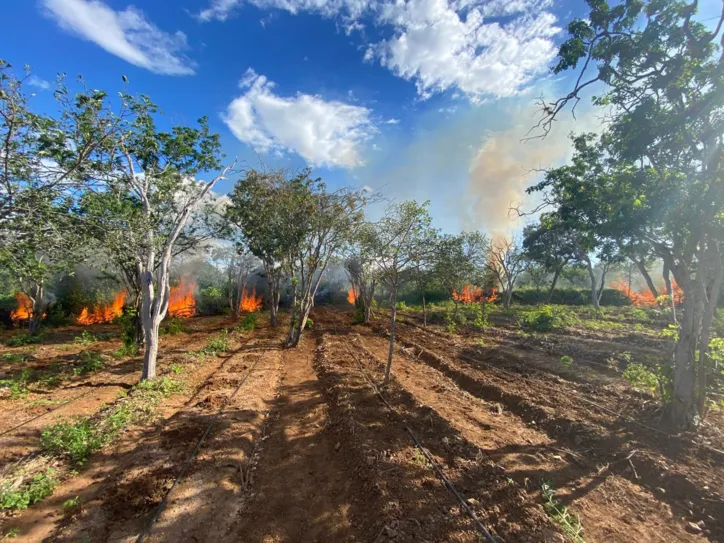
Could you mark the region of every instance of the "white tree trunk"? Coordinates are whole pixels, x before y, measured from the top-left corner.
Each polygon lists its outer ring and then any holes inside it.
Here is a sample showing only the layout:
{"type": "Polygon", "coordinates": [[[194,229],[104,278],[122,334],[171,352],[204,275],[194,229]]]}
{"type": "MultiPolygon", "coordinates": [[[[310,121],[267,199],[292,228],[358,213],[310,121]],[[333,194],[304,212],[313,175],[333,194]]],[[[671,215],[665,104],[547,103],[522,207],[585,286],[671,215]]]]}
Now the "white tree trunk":
{"type": "Polygon", "coordinates": [[[394,348],[394,344],[396,325],[396,315],[397,311],[396,307],[397,285],[394,285],[391,291],[390,301],[391,303],[390,331],[388,357],[384,377],[383,384],[387,384],[390,380],[392,363],[394,348]]]}

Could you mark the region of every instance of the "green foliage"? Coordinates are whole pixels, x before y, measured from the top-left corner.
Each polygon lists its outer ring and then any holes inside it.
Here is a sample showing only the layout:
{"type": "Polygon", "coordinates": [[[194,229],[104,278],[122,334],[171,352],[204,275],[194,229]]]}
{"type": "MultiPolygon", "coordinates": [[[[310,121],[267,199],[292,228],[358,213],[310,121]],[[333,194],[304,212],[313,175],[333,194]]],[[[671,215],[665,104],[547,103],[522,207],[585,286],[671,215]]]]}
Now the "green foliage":
{"type": "Polygon", "coordinates": [[[83,330],[83,331],[80,335],[75,337],[73,341],[75,344],[87,346],[92,344],[99,340],[97,337],[87,330],[83,330]]]}
{"type": "MultiPolygon", "coordinates": [[[[581,306],[587,306],[591,304],[591,298],[590,289],[564,288],[557,288],[554,292],[550,303],[556,305],[581,306]]],[[[516,289],[513,294],[513,301],[522,305],[535,305],[543,302],[547,302],[548,296],[547,292],[540,291],[533,289],[516,289]]],[[[630,299],[618,290],[606,288],[601,295],[600,306],[627,306],[631,305],[630,299]]]]}
{"type": "Polygon", "coordinates": [[[81,508],[82,502],[79,496],[75,496],[77,497],[66,500],[62,503],[63,512],[67,514],[72,514],[76,512],[81,508]]]}
{"type": "Polygon", "coordinates": [[[635,389],[655,393],[658,386],[658,381],[655,373],[649,370],[648,367],[640,363],[632,363],[627,366],[622,375],[635,389]]]}
{"type": "Polygon", "coordinates": [[[88,418],[77,417],[69,421],[65,421],[44,427],[41,437],[41,447],[46,452],[66,458],[74,465],[81,465],[86,462],[91,454],[102,447],[106,441],[103,435],[96,431],[88,418]]]}
{"type": "Polygon", "coordinates": [[[550,483],[543,482],[541,488],[544,509],[548,515],[561,529],[567,537],[575,543],[585,543],[582,536],[583,528],[578,515],[571,515],[567,507],[559,503],[555,496],[555,491],[550,483]]]}
{"type": "Polygon", "coordinates": [[[122,358],[128,356],[135,356],[138,352],[139,346],[137,340],[139,318],[136,310],[132,307],[126,306],[121,316],[117,318],[115,322],[121,325],[121,338],[123,346],[114,352],[113,355],[116,358],[122,358]]]}
{"type": "Polygon", "coordinates": [[[569,326],[579,321],[574,313],[562,306],[558,306],[546,305],[539,308],[522,313],[519,317],[519,325],[524,329],[539,332],[547,332],[552,330],[569,326]]]}
{"type": "Polygon", "coordinates": [[[166,335],[177,335],[185,332],[183,320],[177,317],[171,317],[166,326],[161,329],[161,334],[166,335]]]}
{"type": "Polygon", "coordinates": [[[0,541],[4,541],[16,538],[20,533],[20,529],[16,527],[11,529],[6,533],[5,534],[0,541]]]}
{"type": "Polygon", "coordinates": [[[182,383],[167,376],[158,378],[145,380],[141,381],[134,387],[134,391],[140,391],[144,393],[149,397],[156,395],[160,395],[162,397],[167,397],[182,391],[184,387],[182,383]]]}
{"type": "Polygon", "coordinates": [[[200,352],[207,355],[217,355],[227,351],[229,347],[228,338],[228,330],[224,329],[217,335],[211,338],[204,347],[200,352]]]}
{"type": "Polygon", "coordinates": [[[631,312],[631,319],[642,322],[649,322],[649,316],[645,309],[638,308],[634,308],[631,312]]]}
{"type": "Polygon", "coordinates": [[[215,315],[224,313],[229,311],[228,300],[225,292],[216,286],[210,285],[200,290],[197,302],[197,310],[204,315],[215,315]]]}
{"type": "Polygon", "coordinates": [[[139,351],[138,345],[134,342],[130,344],[125,344],[121,347],[113,351],[112,356],[117,359],[124,358],[128,356],[136,356],[139,351]]]}
{"type": "Polygon", "coordinates": [[[40,501],[53,493],[56,485],[55,473],[52,468],[48,468],[44,473],[39,473],[34,476],[28,481],[15,488],[13,484],[9,483],[0,488],[0,507],[5,510],[21,510],[40,501]]]}
{"type": "Polygon", "coordinates": [[[306,330],[310,330],[313,328],[314,324],[313,320],[311,318],[307,318],[307,320],[305,324],[305,328],[306,330]]]}
{"type": "Polygon", "coordinates": [[[0,357],[0,363],[5,363],[12,364],[24,362],[26,360],[31,356],[26,353],[3,353],[0,357]]]}
{"type": "Polygon", "coordinates": [[[76,375],[83,375],[88,373],[92,373],[101,369],[104,367],[104,361],[100,352],[96,351],[82,351],[79,355],[79,360],[81,364],[73,369],[73,373],[76,375]]]}
{"type": "Polygon", "coordinates": [[[27,387],[30,381],[33,372],[28,368],[23,368],[20,372],[14,375],[9,379],[0,380],[0,388],[10,388],[10,399],[15,400],[24,398],[29,392],[27,387]]]}
{"type": "Polygon", "coordinates": [[[9,347],[18,347],[30,344],[36,344],[41,342],[42,336],[37,334],[32,334],[22,333],[20,334],[16,334],[10,337],[5,341],[5,345],[9,347]]]}
{"type": "Polygon", "coordinates": [[[169,369],[173,374],[177,375],[181,375],[184,371],[184,370],[182,366],[178,364],[170,364],[169,369]]]}
{"type": "Polygon", "coordinates": [[[566,368],[571,368],[573,365],[574,360],[571,356],[565,355],[560,358],[561,365],[566,368]]]}
{"type": "Polygon", "coordinates": [[[660,333],[660,337],[665,338],[672,339],[678,342],[680,326],[678,325],[669,324],[666,329],[662,330],[660,333]]]}
{"type": "Polygon", "coordinates": [[[257,324],[258,316],[256,313],[248,313],[243,316],[241,320],[234,329],[235,332],[240,333],[252,331],[254,330],[257,324]]]}

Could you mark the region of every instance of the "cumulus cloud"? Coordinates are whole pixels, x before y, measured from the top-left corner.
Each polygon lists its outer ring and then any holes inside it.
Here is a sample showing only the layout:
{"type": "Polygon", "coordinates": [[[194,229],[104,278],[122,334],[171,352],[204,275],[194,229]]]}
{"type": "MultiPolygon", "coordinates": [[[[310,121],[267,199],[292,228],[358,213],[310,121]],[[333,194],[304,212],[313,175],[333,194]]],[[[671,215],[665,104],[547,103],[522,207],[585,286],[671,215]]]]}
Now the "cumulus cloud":
{"type": "Polygon", "coordinates": [[[600,120],[589,110],[578,111],[577,120],[570,116],[560,116],[554,130],[544,139],[522,141],[534,123],[531,108],[523,108],[513,115],[510,129],[487,133],[471,160],[466,189],[462,199],[463,204],[467,209],[466,223],[468,228],[483,228],[491,233],[507,235],[519,225],[518,215],[509,209],[523,203],[527,208],[525,189],[533,184],[539,174],[535,171],[541,168],[550,168],[567,160],[572,155],[572,145],[568,137],[573,130],[577,133],[599,130],[600,120]]]}
{"type": "Polygon", "coordinates": [[[370,117],[371,111],[364,107],[351,105],[338,101],[326,101],[318,96],[299,93],[290,97],[280,96],[274,93],[274,83],[249,68],[239,84],[245,92],[230,103],[224,117],[225,122],[237,138],[260,152],[296,152],[312,165],[351,168],[362,165],[361,147],[377,131],[370,117]]]}
{"type": "Polygon", "coordinates": [[[43,0],[47,15],[55,20],[61,28],[86,40],[93,42],[108,52],[117,56],[132,64],[160,74],[173,75],[188,75],[194,73],[193,64],[182,52],[188,48],[185,33],[178,31],[172,34],[164,32],[147,20],[141,11],[132,6],[117,12],[99,0],[43,0]]]}
{"type": "Polygon", "coordinates": [[[36,87],[42,90],[48,90],[51,88],[51,84],[49,82],[34,75],[32,75],[28,78],[27,83],[32,86],[36,87]]]}

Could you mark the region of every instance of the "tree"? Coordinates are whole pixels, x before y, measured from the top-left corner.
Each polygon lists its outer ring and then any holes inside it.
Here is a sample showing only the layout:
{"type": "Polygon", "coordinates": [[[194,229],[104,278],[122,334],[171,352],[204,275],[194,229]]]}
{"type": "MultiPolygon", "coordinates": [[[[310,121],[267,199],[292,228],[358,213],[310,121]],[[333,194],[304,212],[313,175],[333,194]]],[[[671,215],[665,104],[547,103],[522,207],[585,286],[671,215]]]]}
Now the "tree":
{"type": "MultiPolygon", "coordinates": [[[[198,128],[175,126],[168,132],[158,131],[155,121],[156,106],[144,95],[138,99],[123,93],[121,98],[133,115],[124,121],[122,136],[118,143],[119,152],[112,159],[113,170],[105,181],[108,191],[132,202],[134,217],[140,224],[140,238],[133,241],[139,245],[134,256],[142,293],[141,315],[145,344],[142,379],[155,378],[159,339],[159,327],[167,312],[170,294],[170,266],[177,243],[198,206],[207,196],[217,181],[224,178],[234,164],[222,168],[219,135],[210,133],[206,117],[200,119],[198,128]],[[208,181],[197,181],[198,174],[220,171],[208,181]]],[[[119,226],[127,217],[117,217],[119,226]]]]}
{"type": "Polygon", "coordinates": [[[575,247],[572,237],[572,233],[564,228],[549,216],[543,216],[538,224],[525,226],[523,233],[523,246],[525,257],[531,261],[541,264],[547,272],[553,274],[546,302],[551,303],[552,297],[561,274],[566,266],[575,258],[575,247]]]}
{"type": "Polygon", "coordinates": [[[467,285],[482,285],[490,250],[490,243],[486,236],[479,232],[464,232],[458,235],[443,235],[436,245],[433,258],[436,276],[447,293],[452,296],[455,306],[455,315],[457,315],[459,301],[456,293],[460,294],[467,285]]]}
{"type": "Polygon", "coordinates": [[[299,243],[299,235],[290,219],[290,214],[283,208],[290,200],[281,201],[282,190],[286,182],[284,171],[261,172],[253,169],[247,172],[244,178],[238,181],[229,195],[230,202],[226,210],[225,217],[238,228],[242,243],[261,261],[267,283],[272,326],[277,326],[281,282],[289,265],[289,259],[294,246],[299,243]]]}
{"type": "Polygon", "coordinates": [[[355,297],[355,304],[362,308],[363,316],[363,323],[368,324],[371,318],[374,296],[378,280],[376,271],[373,266],[374,260],[368,251],[369,247],[363,243],[360,243],[360,236],[364,238],[364,232],[368,231],[370,227],[369,223],[360,227],[358,238],[350,247],[348,251],[348,255],[344,260],[343,265],[348,275],[355,297]]]}
{"type": "Polygon", "coordinates": [[[381,281],[386,285],[390,293],[390,336],[388,357],[383,384],[388,384],[390,377],[394,348],[397,296],[399,289],[403,282],[412,278],[412,273],[417,262],[428,257],[434,246],[431,242],[435,233],[431,227],[431,218],[428,211],[429,201],[421,205],[414,201],[407,201],[389,207],[382,219],[366,232],[367,237],[365,241],[374,260],[374,264],[379,273],[381,281]]]}
{"type": "Polygon", "coordinates": [[[514,285],[520,273],[524,270],[525,262],[524,254],[520,242],[514,238],[509,239],[505,238],[501,238],[492,242],[487,268],[493,274],[500,285],[503,292],[503,305],[506,310],[509,309],[514,285]]]}
{"type": "Polygon", "coordinates": [[[363,223],[363,209],[367,202],[362,192],[344,188],[329,193],[319,178],[313,180],[310,176],[310,170],[306,170],[291,181],[287,198],[290,202],[287,209],[291,214],[287,219],[295,224],[299,235],[299,243],[291,245],[289,260],[292,279],[292,308],[287,346],[296,346],[300,340],[314,302],[319,286],[330,261],[342,247],[354,238],[363,223]]]}
{"type": "Polygon", "coordinates": [[[678,427],[696,426],[705,409],[711,324],[718,300],[724,268],[722,261],[724,186],[721,182],[724,159],[724,101],[721,48],[716,41],[724,22],[724,11],[712,31],[695,19],[697,4],[671,0],[627,2],[612,6],[607,3],[589,0],[590,14],[586,20],[575,20],[568,26],[569,38],[561,45],[554,73],[580,68],[573,89],[565,96],[544,106],[543,133],[549,131],[557,115],[569,104],[579,102],[581,92],[595,84],[604,92],[593,99],[595,105],[608,107],[607,127],[601,138],[579,137],[574,162],[581,158],[587,169],[560,186],[553,201],[565,214],[572,209],[599,235],[624,244],[631,240],[646,244],[673,274],[684,294],[683,311],[674,357],[673,401],[666,407],[670,421],[678,427]],[[576,197],[570,189],[577,184],[583,192],[576,197]]]}

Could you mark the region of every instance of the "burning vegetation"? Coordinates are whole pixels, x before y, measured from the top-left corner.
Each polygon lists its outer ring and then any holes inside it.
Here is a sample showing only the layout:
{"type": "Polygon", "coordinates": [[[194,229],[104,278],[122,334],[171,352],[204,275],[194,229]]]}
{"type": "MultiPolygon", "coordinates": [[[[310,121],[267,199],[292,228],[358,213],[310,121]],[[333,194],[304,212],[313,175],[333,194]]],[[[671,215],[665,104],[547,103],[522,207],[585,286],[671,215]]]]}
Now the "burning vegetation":
{"type": "Polygon", "coordinates": [[[358,294],[355,291],[353,287],[348,290],[347,299],[347,301],[351,304],[356,304],[358,298],[358,294]]]}
{"type": "MultiPolygon", "coordinates": [[[[622,278],[610,284],[610,287],[624,294],[631,302],[635,306],[643,306],[648,307],[657,306],[659,302],[651,291],[647,289],[643,289],[635,291],[631,287],[630,283],[622,278]]],[[[674,303],[678,305],[683,303],[683,291],[678,285],[675,280],[672,280],[672,287],[674,298],[674,303]]],[[[656,289],[660,292],[665,292],[665,287],[662,285],[656,289]]]]}
{"type": "Polygon", "coordinates": [[[32,302],[28,296],[22,292],[18,292],[14,295],[17,303],[17,308],[11,311],[10,316],[12,321],[17,324],[18,322],[30,319],[32,312],[32,302]]]}
{"type": "Polygon", "coordinates": [[[259,311],[262,307],[263,303],[263,298],[261,295],[257,296],[256,293],[256,288],[254,287],[249,295],[245,289],[244,289],[240,303],[240,311],[250,313],[259,311]]]}
{"type": "Polygon", "coordinates": [[[494,286],[491,290],[491,294],[486,296],[482,288],[474,287],[468,284],[459,293],[453,289],[452,298],[456,301],[465,304],[481,303],[482,302],[491,303],[497,300],[497,290],[494,286]]]}
{"type": "Polygon", "coordinates": [[[78,324],[85,325],[108,323],[121,316],[123,312],[123,307],[128,293],[124,290],[117,293],[111,303],[107,304],[98,304],[89,309],[88,307],[84,307],[76,321],[78,324]]]}
{"type": "Polygon", "coordinates": [[[196,301],[194,295],[197,285],[196,281],[191,280],[186,277],[182,277],[178,285],[171,287],[168,309],[168,313],[169,317],[188,318],[193,317],[196,313],[196,301]]]}

